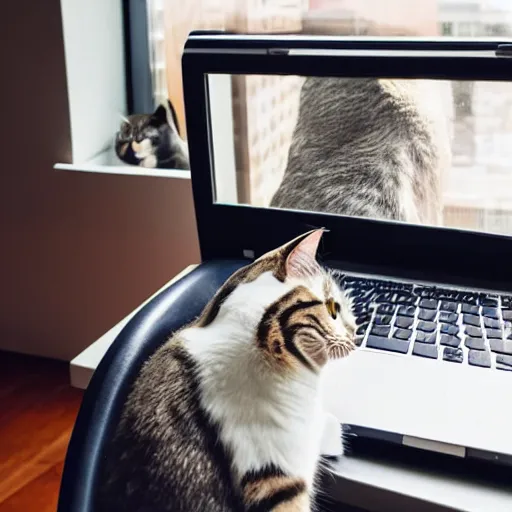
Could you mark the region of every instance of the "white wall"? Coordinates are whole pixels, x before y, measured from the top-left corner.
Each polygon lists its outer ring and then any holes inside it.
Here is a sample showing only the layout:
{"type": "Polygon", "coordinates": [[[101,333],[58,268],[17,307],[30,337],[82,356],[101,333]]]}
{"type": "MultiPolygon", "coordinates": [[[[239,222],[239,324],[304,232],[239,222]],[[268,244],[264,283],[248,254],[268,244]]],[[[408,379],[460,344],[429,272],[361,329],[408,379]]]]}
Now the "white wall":
{"type": "MultiPolygon", "coordinates": [[[[80,172],[54,171],[54,163],[71,161],[70,119],[63,42],[60,0],[25,1],[2,3],[0,61],[8,72],[8,79],[0,81],[0,97],[9,99],[2,104],[2,113],[9,122],[0,126],[0,134],[10,144],[2,159],[3,171],[0,176],[0,273],[2,289],[0,296],[0,349],[69,360],[79,353],[189,264],[199,262],[198,242],[190,180],[80,172]],[[27,118],[35,135],[27,145],[27,138],[13,135],[26,132],[27,118]],[[22,24],[14,29],[13,20],[23,20],[22,24]]],[[[82,90],[85,106],[80,105],[84,113],[102,121],[92,97],[101,89],[91,87],[89,96],[82,90]]],[[[91,32],[82,40],[85,46],[96,36],[91,32]]],[[[98,135],[93,131],[85,140],[93,140],[98,135]]],[[[107,133],[101,123],[93,129],[107,133]]],[[[77,2],[68,2],[75,5],[80,13],[83,6],[77,2]]],[[[86,62],[88,69],[102,68],[86,62]]],[[[106,21],[98,24],[106,31],[106,21]]],[[[79,47],[79,53],[90,54],[79,47]]],[[[108,79],[110,70],[104,70],[108,79]]]]}
{"type": "Polygon", "coordinates": [[[121,1],[111,0],[61,0],[61,5],[70,116],[73,162],[80,163],[89,160],[105,149],[112,143],[114,134],[120,123],[120,114],[126,114],[126,86],[125,82],[122,7],[121,1]]]}

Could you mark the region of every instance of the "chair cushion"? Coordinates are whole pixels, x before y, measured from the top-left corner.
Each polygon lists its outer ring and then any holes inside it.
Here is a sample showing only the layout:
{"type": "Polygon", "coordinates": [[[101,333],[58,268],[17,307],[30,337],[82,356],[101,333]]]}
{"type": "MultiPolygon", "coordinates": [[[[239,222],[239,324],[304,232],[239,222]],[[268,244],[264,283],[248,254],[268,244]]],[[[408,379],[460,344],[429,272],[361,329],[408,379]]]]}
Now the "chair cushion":
{"type": "Polygon", "coordinates": [[[233,272],[247,264],[248,260],[230,260],[203,263],[187,275],[163,291],[139,311],[119,334],[95,371],[84,397],[74,428],[66,457],[59,499],[59,512],[92,512],[104,448],[115,428],[123,405],[133,382],[145,360],[175,331],[198,316],[204,307],[218,289],[233,272]]]}

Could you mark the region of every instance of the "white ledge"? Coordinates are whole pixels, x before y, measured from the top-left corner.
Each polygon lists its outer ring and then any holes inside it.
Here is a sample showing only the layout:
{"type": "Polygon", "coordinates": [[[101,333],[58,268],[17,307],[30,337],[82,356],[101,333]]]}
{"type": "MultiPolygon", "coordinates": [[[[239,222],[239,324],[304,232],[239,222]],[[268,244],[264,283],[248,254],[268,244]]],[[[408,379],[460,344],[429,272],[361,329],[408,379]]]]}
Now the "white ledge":
{"type": "Polygon", "coordinates": [[[142,176],[185,179],[191,179],[191,171],[175,169],[167,169],[145,168],[134,166],[90,164],[92,163],[75,164],[57,163],[54,165],[54,169],[59,170],[81,172],[124,175],[133,176],[142,176]]]}
{"type": "Polygon", "coordinates": [[[110,146],[91,159],[86,161],[73,163],[56,163],[53,169],[60,170],[80,172],[85,172],[134,176],[161,177],[179,179],[191,179],[191,174],[189,170],[175,169],[148,168],[126,164],[117,158],[113,147],[110,146]]]}

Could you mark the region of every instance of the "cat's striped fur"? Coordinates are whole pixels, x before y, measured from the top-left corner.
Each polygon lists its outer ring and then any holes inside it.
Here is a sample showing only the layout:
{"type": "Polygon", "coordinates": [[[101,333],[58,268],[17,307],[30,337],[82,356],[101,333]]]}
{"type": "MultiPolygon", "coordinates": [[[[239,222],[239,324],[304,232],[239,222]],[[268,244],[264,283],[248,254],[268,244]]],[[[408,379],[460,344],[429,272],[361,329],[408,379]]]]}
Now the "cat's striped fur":
{"type": "Polygon", "coordinates": [[[352,350],[355,325],[348,300],[329,273],[316,262],[315,255],[322,231],[318,230],[304,235],[236,272],[221,288],[197,320],[177,333],[148,360],[135,382],[124,408],[116,433],[106,452],[105,465],[97,506],[98,511],[249,512],[310,512],[325,417],[321,405],[321,374],[328,359],[342,357],[352,350]]]}
{"type": "Polygon", "coordinates": [[[357,78],[307,77],[301,90],[299,114],[288,156],[287,166],[281,183],[271,201],[271,206],[285,208],[406,221],[414,223],[440,224],[442,220],[442,172],[451,165],[452,105],[450,83],[418,80],[389,80],[373,78],[357,78]]]}

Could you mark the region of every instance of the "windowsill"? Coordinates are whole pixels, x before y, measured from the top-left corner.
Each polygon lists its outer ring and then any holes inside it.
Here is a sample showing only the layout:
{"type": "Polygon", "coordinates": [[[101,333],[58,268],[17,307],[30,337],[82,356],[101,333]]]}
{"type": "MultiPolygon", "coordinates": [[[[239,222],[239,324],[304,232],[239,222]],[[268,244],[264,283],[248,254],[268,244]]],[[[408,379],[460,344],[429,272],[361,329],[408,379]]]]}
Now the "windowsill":
{"type": "Polygon", "coordinates": [[[89,161],[78,163],[56,163],[53,169],[67,171],[84,172],[133,176],[158,177],[180,179],[191,179],[191,174],[189,170],[171,169],[147,168],[129,165],[122,163],[115,155],[110,148],[89,161]]]}

